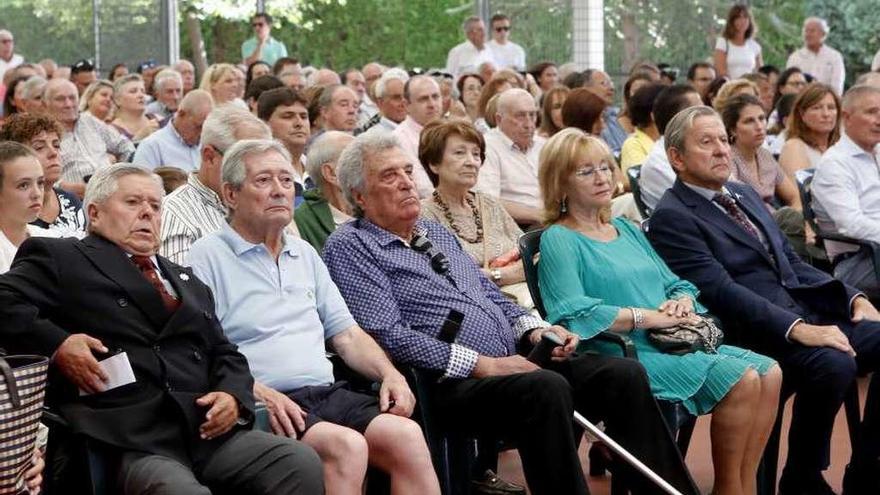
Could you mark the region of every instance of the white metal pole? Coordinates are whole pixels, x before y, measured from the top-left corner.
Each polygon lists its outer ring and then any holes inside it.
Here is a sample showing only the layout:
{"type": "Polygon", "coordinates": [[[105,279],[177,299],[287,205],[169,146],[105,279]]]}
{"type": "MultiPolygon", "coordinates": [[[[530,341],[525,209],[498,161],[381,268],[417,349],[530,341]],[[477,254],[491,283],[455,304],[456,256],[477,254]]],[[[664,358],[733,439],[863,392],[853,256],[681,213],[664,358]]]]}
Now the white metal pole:
{"type": "Polygon", "coordinates": [[[591,435],[600,440],[625,461],[647,477],[670,495],[682,495],[680,492],[653,471],[621,446],[615,441],[601,430],[590,422],[583,416],[575,410],[574,415],[576,422],[586,429],[591,435]]]}

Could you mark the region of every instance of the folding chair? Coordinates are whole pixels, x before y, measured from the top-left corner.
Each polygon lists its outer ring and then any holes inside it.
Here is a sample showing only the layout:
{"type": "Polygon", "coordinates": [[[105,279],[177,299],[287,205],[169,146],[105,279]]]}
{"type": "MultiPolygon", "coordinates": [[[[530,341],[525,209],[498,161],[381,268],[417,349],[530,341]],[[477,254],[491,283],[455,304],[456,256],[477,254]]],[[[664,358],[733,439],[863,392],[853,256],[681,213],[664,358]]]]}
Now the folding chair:
{"type": "MultiPolygon", "coordinates": [[[[524,268],[526,281],[536,309],[543,318],[547,315],[540,292],[538,281],[537,261],[540,255],[540,239],[545,229],[539,229],[522,234],[518,242],[518,246],[524,268]]],[[[670,430],[676,438],[677,445],[683,459],[686,454],[697,418],[692,415],[679,403],[664,401],[657,401],[670,430]]],[[[635,347],[629,338],[620,334],[607,331],[599,334],[595,337],[618,345],[626,358],[638,359],[635,347]]],[[[612,493],[620,493],[616,487],[612,486],[612,493]]]]}
{"type": "Polygon", "coordinates": [[[642,198],[640,189],[639,180],[642,165],[633,165],[627,169],[626,173],[630,184],[630,191],[632,192],[634,200],[638,209],[644,220],[648,219],[652,213],[651,209],[647,207],[642,198]]]}

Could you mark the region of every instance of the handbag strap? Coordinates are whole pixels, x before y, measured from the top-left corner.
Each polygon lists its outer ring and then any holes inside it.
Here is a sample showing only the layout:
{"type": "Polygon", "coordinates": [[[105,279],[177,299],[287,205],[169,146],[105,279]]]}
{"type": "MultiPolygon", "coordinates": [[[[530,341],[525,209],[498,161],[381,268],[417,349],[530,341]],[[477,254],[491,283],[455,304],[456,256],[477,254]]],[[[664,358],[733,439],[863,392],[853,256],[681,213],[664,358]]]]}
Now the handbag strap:
{"type": "Polygon", "coordinates": [[[0,357],[0,371],[2,373],[7,386],[7,390],[11,401],[14,408],[19,408],[21,405],[21,399],[19,395],[16,380],[12,369],[5,358],[0,357]]]}

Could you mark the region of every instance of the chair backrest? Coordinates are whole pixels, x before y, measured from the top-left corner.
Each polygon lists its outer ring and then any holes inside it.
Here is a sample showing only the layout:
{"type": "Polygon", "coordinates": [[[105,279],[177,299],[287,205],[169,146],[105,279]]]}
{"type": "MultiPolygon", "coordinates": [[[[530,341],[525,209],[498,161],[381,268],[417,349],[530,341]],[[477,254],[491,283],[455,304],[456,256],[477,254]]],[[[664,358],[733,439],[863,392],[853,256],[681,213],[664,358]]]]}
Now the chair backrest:
{"type": "Polygon", "coordinates": [[[807,168],[795,171],[795,177],[803,210],[802,209],[804,218],[812,228],[814,232],[819,232],[812,206],[812,199],[811,184],[815,172],[815,168],[807,168]]]}
{"type": "Polygon", "coordinates": [[[523,265],[527,285],[532,299],[536,309],[541,317],[545,317],[546,313],[540,293],[540,288],[538,282],[538,273],[537,266],[540,249],[540,239],[545,229],[537,229],[525,233],[518,239],[518,247],[523,265]]]}
{"type": "Polygon", "coordinates": [[[629,181],[630,189],[637,207],[643,219],[647,220],[649,218],[651,211],[643,201],[641,195],[639,181],[641,169],[641,165],[633,165],[627,169],[626,173],[629,181]]]}

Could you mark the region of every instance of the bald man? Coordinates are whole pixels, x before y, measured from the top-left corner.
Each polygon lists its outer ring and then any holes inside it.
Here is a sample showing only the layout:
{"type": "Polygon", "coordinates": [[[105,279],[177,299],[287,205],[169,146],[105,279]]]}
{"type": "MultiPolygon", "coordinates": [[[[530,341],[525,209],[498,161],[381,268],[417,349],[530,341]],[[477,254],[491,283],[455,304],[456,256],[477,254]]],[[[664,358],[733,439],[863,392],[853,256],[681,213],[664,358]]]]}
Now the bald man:
{"type": "Polygon", "coordinates": [[[198,170],[200,162],[199,142],[203,124],[213,107],[213,100],[210,94],[204,90],[193,90],[184,97],[170,123],[143,140],[136,151],[133,162],[154,169],[158,167],[176,167],[189,173],[198,170]]]}

